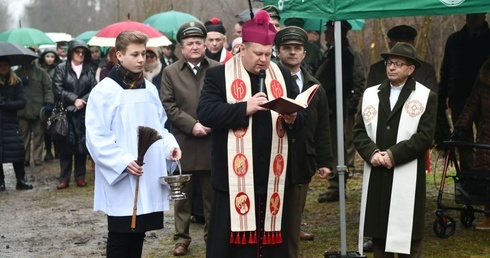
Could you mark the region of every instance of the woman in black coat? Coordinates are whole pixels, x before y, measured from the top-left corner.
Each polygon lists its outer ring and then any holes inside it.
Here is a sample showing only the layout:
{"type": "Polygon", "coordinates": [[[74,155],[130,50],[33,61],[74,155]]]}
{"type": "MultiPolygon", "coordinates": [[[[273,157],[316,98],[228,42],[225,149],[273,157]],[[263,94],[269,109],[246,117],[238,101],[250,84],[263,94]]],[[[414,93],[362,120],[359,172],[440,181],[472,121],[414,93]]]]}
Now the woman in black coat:
{"type": "MultiPolygon", "coordinates": [[[[0,158],[2,163],[12,163],[17,180],[16,190],[26,190],[34,188],[25,181],[25,175],[24,162],[25,154],[23,141],[20,132],[19,124],[17,116],[17,111],[24,108],[26,104],[24,89],[21,81],[17,75],[12,71],[8,59],[1,57],[0,60],[0,158]]],[[[0,192],[6,189],[5,184],[3,166],[0,164],[0,192]]]]}
{"type": "Polygon", "coordinates": [[[93,87],[97,84],[94,72],[90,66],[90,52],[88,47],[85,42],[78,40],[73,40],[70,44],[68,50],[68,54],[66,62],[59,64],[56,68],[53,79],[53,87],[55,98],[61,100],[67,111],[67,117],[70,129],[67,137],[58,141],[60,148],[60,167],[61,171],[59,179],[58,189],[64,189],[68,187],[71,175],[74,158],[74,173],[77,186],[82,187],[87,184],[85,180],[87,156],[88,152],[85,145],[85,109],[89,94],[93,87]]]}

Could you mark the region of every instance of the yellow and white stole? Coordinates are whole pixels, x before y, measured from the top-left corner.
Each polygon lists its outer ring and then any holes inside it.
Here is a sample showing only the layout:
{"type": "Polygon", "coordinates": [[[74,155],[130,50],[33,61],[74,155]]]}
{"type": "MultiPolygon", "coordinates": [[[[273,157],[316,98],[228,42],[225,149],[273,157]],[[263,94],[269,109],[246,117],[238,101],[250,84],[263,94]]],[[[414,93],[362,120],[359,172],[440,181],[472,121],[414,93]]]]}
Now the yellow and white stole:
{"type": "MultiPolygon", "coordinates": [[[[390,205],[385,251],[395,253],[410,254],[413,220],[417,174],[417,159],[402,165],[395,164],[390,205]]],[[[404,103],[399,123],[399,128],[397,134],[397,143],[404,140],[408,140],[412,135],[416,133],[420,119],[426,109],[428,99],[430,90],[416,81],[415,89],[404,103]]],[[[362,105],[362,114],[368,136],[375,142],[378,122],[379,106],[378,91],[379,85],[365,90],[362,105]]],[[[365,161],[361,202],[359,233],[359,251],[362,255],[363,247],[363,238],[367,197],[371,166],[365,161]]]]}
{"type": "MultiPolygon", "coordinates": [[[[228,168],[231,226],[230,243],[239,244],[256,244],[258,238],[255,205],[253,159],[252,146],[253,142],[252,133],[252,116],[250,116],[248,128],[230,129],[228,135],[228,168]]],[[[285,176],[287,161],[288,142],[285,129],[283,127],[278,113],[271,111],[273,130],[268,185],[264,232],[262,244],[274,244],[282,242],[282,237],[280,233],[282,216],[285,176]]],[[[242,64],[240,55],[236,55],[225,64],[226,99],[228,103],[233,104],[245,101],[252,97],[252,89],[249,76],[242,64]]],[[[270,100],[287,95],[284,79],[280,70],[277,65],[271,62],[266,72],[265,86],[270,100]]]]}

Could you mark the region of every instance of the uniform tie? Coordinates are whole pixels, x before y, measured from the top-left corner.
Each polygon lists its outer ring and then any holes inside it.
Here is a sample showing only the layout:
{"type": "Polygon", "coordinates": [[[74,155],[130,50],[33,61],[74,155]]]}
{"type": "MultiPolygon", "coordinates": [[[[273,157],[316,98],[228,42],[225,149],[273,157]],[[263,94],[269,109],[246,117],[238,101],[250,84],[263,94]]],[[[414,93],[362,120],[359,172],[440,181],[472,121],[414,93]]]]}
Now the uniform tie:
{"type": "Polygon", "coordinates": [[[301,88],[299,86],[298,81],[298,77],[299,79],[298,75],[295,74],[293,75],[292,76],[293,81],[297,88],[299,94],[300,92],[301,94],[301,88]]]}

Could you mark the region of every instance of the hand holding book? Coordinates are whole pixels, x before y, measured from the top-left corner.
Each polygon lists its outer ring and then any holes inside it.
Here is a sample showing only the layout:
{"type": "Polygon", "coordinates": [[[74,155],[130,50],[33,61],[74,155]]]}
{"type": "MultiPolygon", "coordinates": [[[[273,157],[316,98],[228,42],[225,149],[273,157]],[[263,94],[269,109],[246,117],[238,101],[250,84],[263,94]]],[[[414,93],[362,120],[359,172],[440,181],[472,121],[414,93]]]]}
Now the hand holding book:
{"type": "Polygon", "coordinates": [[[303,92],[298,95],[295,99],[293,99],[286,97],[281,97],[264,103],[259,106],[270,109],[275,111],[280,114],[291,114],[308,107],[308,105],[315,94],[317,90],[320,85],[319,84],[315,84],[303,92]]]}

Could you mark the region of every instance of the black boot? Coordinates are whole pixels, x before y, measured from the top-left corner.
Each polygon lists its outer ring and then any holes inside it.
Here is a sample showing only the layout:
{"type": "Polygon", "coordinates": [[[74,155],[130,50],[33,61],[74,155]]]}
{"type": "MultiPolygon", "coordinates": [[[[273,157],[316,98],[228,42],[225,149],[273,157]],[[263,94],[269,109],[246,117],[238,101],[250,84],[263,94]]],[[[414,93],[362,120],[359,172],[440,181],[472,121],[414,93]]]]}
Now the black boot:
{"type": "Polygon", "coordinates": [[[21,179],[17,181],[16,188],[18,190],[28,190],[33,189],[33,186],[25,181],[25,179],[21,179]]]}
{"type": "Polygon", "coordinates": [[[51,151],[47,152],[46,153],[46,154],[44,158],[44,161],[49,161],[54,159],[53,155],[52,155],[51,151]]]}
{"type": "Polygon", "coordinates": [[[1,183],[0,181],[0,191],[5,191],[6,190],[5,183],[3,180],[1,183]]]}

